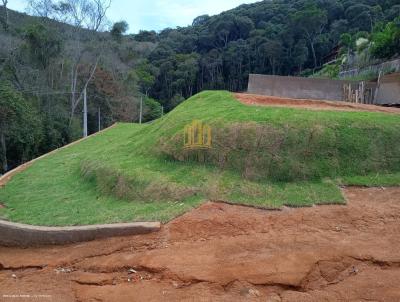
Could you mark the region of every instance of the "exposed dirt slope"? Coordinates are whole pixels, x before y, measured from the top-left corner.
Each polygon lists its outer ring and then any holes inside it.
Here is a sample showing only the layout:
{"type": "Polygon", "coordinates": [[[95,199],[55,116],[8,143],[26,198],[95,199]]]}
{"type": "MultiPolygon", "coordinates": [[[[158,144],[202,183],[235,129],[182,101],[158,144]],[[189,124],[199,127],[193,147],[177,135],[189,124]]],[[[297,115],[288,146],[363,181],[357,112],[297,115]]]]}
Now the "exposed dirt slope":
{"type": "Polygon", "coordinates": [[[373,105],[351,103],[319,100],[295,99],[256,95],[250,94],[236,93],[235,96],[240,102],[250,105],[257,105],[268,106],[281,107],[300,108],[316,110],[326,110],[349,111],[359,111],[380,112],[389,113],[400,114],[400,109],[392,107],[385,107],[373,105]]]}
{"type": "Polygon", "coordinates": [[[350,188],[344,190],[348,200],[348,206],[318,206],[310,208],[294,209],[287,208],[282,211],[269,211],[217,203],[208,203],[164,226],[160,233],[109,239],[68,246],[31,249],[0,248],[0,301],[26,301],[26,298],[8,298],[2,295],[51,295],[39,297],[37,301],[271,301],[400,301],[400,188],[350,188]]]}

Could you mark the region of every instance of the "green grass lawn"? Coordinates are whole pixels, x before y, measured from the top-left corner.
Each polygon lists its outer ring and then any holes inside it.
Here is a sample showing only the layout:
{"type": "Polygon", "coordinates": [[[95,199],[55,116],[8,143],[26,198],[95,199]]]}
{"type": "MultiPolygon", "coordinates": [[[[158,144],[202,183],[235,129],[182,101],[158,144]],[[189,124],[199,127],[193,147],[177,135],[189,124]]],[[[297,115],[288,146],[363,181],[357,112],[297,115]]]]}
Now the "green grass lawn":
{"type": "MultiPolygon", "coordinates": [[[[164,117],[150,124],[120,124],[102,133],[43,158],[21,173],[17,174],[0,192],[0,202],[7,206],[0,210],[0,215],[3,219],[37,225],[82,225],[86,224],[157,220],[168,221],[207,200],[223,200],[231,202],[269,208],[285,205],[300,206],[329,203],[345,203],[337,184],[380,185],[400,185],[400,116],[380,113],[362,112],[317,111],[282,108],[247,106],[235,100],[230,93],[221,91],[213,92],[208,91],[199,94],[186,101],[164,117]],[[267,149],[260,151],[251,145],[243,147],[235,141],[229,154],[227,168],[222,168],[215,162],[181,161],[160,147],[162,141],[180,152],[183,136],[183,127],[195,118],[211,124],[217,134],[234,125],[251,123],[278,130],[285,129],[285,141],[272,157],[267,149]],[[242,163],[252,155],[256,159],[255,172],[256,177],[244,177],[242,163]],[[274,168],[267,169],[270,163],[274,168]]],[[[219,151],[216,146],[213,152],[219,151]]]]}
{"type": "Polygon", "coordinates": [[[341,184],[351,186],[367,186],[365,187],[384,186],[389,187],[396,186],[400,186],[400,171],[399,173],[385,174],[376,173],[363,176],[349,176],[337,180],[341,184]]]}

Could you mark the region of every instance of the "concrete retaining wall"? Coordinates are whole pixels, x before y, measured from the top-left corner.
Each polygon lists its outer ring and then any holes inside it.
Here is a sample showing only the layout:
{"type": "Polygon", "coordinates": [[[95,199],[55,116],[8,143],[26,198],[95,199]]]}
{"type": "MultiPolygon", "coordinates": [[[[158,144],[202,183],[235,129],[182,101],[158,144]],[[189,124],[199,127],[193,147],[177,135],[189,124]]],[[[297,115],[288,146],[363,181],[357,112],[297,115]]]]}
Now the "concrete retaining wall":
{"type": "MultiPolygon", "coordinates": [[[[109,237],[142,234],[160,230],[161,222],[147,222],[125,223],[102,225],[98,225],[66,227],[50,227],[34,226],[0,220],[0,245],[7,246],[30,247],[30,246],[51,245],[57,244],[58,245],[78,242],[87,241],[109,237]]],[[[22,165],[0,177],[0,187],[5,185],[14,175],[24,170],[35,162],[60,150],[71,146],[105,131],[116,125],[114,125],[92,135],[69,144],[44,155],[22,165]]]]}
{"type": "Polygon", "coordinates": [[[339,101],[343,101],[343,84],[351,83],[351,81],[334,80],[326,79],[318,79],[310,78],[278,76],[266,75],[250,74],[248,88],[248,93],[255,94],[290,98],[305,99],[328,100],[339,101]]]}
{"type": "Polygon", "coordinates": [[[378,104],[395,105],[393,104],[400,105],[400,73],[394,73],[392,74],[384,75],[381,79],[375,103],[378,104]]]}
{"type": "Polygon", "coordinates": [[[12,246],[25,247],[45,245],[58,245],[78,242],[87,241],[109,237],[131,235],[142,234],[160,230],[161,225],[160,222],[146,222],[126,223],[103,225],[77,226],[75,227],[48,227],[34,226],[0,220],[0,245],[7,246],[12,246]]]}

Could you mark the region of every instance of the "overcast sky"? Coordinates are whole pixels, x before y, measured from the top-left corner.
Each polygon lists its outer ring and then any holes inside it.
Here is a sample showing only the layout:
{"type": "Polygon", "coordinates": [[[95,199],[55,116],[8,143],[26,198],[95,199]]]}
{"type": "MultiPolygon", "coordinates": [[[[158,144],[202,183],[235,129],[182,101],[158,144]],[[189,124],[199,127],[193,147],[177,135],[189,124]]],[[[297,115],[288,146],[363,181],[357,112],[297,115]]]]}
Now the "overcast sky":
{"type": "MultiPolygon", "coordinates": [[[[213,15],[238,6],[244,3],[251,3],[261,1],[259,0],[114,0],[108,14],[109,19],[114,22],[117,21],[126,20],[130,27],[130,32],[137,33],[140,29],[153,30],[160,30],[168,27],[185,26],[191,24],[194,18],[200,15],[206,14],[213,15]]],[[[9,0],[9,8],[20,11],[25,11],[28,0],[9,0]]]]}

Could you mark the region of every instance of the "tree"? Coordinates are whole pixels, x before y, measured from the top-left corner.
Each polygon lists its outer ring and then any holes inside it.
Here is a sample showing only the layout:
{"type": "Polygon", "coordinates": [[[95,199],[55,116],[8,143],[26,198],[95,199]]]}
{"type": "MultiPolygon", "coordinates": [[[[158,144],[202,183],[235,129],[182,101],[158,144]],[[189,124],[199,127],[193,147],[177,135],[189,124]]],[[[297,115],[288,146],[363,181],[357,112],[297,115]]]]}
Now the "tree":
{"type": "Polygon", "coordinates": [[[97,43],[97,52],[92,50],[91,54],[96,54],[90,60],[90,62],[82,62],[84,55],[89,50],[81,46],[82,36],[86,33],[81,29],[83,28],[95,31],[101,30],[105,26],[106,20],[106,13],[111,4],[111,0],[67,0],[63,1],[55,0],[30,0],[30,8],[40,16],[45,16],[61,22],[65,22],[74,25],[71,35],[71,40],[75,44],[72,48],[71,69],[71,73],[70,77],[71,81],[70,89],[71,93],[71,98],[70,102],[71,106],[69,124],[71,127],[76,108],[85,97],[87,88],[95,73],[99,62],[102,51],[102,47],[101,43],[97,43]],[[89,66],[89,68],[81,68],[85,67],[89,66]],[[87,71],[82,73],[82,70],[87,71]]]}
{"type": "Polygon", "coordinates": [[[392,22],[388,22],[384,27],[377,27],[376,31],[372,34],[372,45],[371,52],[375,57],[382,58],[389,58],[395,55],[400,53],[400,16],[392,22]]]}
{"type": "Polygon", "coordinates": [[[29,0],[28,4],[28,8],[30,12],[34,15],[35,15],[46,18],[51,18],[53,13],[53,9],[54,1],[52,0],[29,0]]]}
{"type": "Polygon", "coordinates": [[[146,122],[160,118],[162,113],[162,108],[160,104],[155,100],[151,98],[146,97],[144,100],[144,106],[143,117],[143,121],[146,122]]]}
{"type": "Polygon", "coordinates": [[[400,4],[395,4],[397,5],[394,5],[389,9],[386,11],[385,10],[385,14],[384,14],[387,21],[391,21],[395,19],[396,17],[400,16],[400,4]]]}
{"type": "Polygon", "coordinates": [[[154,31],[152,31],[140,30],[138,34],[134,35],[134,39],[139,42],[150,42],[154,43],[157,42],[158,38],[158,34],[154,31]]]}
{"type": "Polygon", "coordinates": [[[62,46],[62,42],[55,31],[47,27],[40,23],[33,23],[28,26],[25,31],[25,37],[28,43],[30,52],[32,57],[34,61],[38,62],[44,70],[48,66],[51,59],[59,55],[61,51],[62,46]]]}
{"type": "Polygon", "coordinates": [[[340,44],[348,49],[352,49],[353,48],[353,44],[354,42],[352,37],[349,33],[345,33],[340,36],[340,44]]]}
{"type": "Polygon", "coordinates": [[[29,0],[29,8],[32,13],[38,16],[44,17],[56,20],[60,22],[68,23],[77,27],[85,28],[96,31],[103,29],[107,21],[106,18],[106,14],[111,5],[111,0],[29,0]]]}
{"type": "Polygon", "coordinates": [[[8,31],[9,25],[9,15],[7,6],[8,2],[8,0],[2,0],[4,13],[4,17],[3,15],[0,19],[0,23],[1,22],[5,31],[8,31]]]}
{"type": "Polygon", "coordinates": [[[204,55],[200,62],[201,68],[201,82],[200,89],[216,89],[224,83],[222,74],[223,70],[223,60],[222,53],[215,48],[204,55]]]}
{"type": "Polygon", "coordinates": [[[263,48],[265,55],[268,59],[269,63],[271,67],[272,74],[274,75],[276,74],[276,70],[282,59],[284,50],[282,43],[278,40],[268,40],[267,43],[263,43],[263,48]]]}
{"type": "Polygon", "coordinates": [[[184,96],[189,97],[193,95],[194,87],[198,71],[198,61],[199,57],[195,52],[190,54],[180,54],[176,55],[176,69],[174,73],[174,80],[172,84],[176,92],[184,96]]]}
{"type": "Polygon", "coordinates": [[[345,33],[348,32],[349,24],[347,20],[343,19],[338,19],[340,20],[335,20],[331,25],[331,35],[330,33],[331,39],[334,43],[334,44],[338,44],[340,40],[340,36],[345,33]]]}
{"type": "Polygon", "coordinates": [[[250,50],[248,45],[245,40],[241,39],[240,40],[229,42],[227,49],[225,49],[223,53],[224,71],[226,79],[228,89],[233,91],[242,90],[247,84],[248,73],[250,72],[250,62],[249,56],[250,50]]]}
{"type": "Polygon", "coordinates": [[[365,4],[359,3],[358,4],[352,5],[347,8],[345,12],[346,17],[350,22],[354,28],[360,31],[367,31],[372,32],[375,23],[383,19],[382,7],[378,5],[370,6],[365,4]]]}
{"type": "Polygon", "coordinates": [[[92,26],[88,28],[97,31],[102,29],[106,20],[106,14],[111,5],[111,0],[92,0],[91,8],[89,11],[90,18],[89,16],[90,23],[87,23],[92,25],[92,26]]]}
{"type": "Polygon", "coordinates": [[[306,41],[304,40],[300,40],[295,46],[293,51],[291,59],[293,60],[293,64],[297,67],[299,73],[300,72],[301,73],[303,65],[304,65],[307,60],[309,52],[308,49],[306,45],[306,41]]]}
{"type": "Polygon", "coordinates": [[[213,25],[212,24],[215,38],[215,45],[218,47],[226,47],[228,44],[230,40],[231,33],[234,29],[235,24],[234,23],[234,16],[230,14],[229,15],[223,16],[218,19],[213,25]]]}
{"type": "Polygon", "coordinates": [[[239,16],[235,18],[234,22],[237,30],[236,37],[239,39],[247,39],[249,35],[249,34],[254,28],[254,24],[252,20],[250,18],[246,17],[239,16]]]}
{"type": "Polygon", "coordinates": [[[111,0],[30,0],[29,7],[36,15],[53,19],[61,22],[65,22],[75,26],[71,32],[71,39],[75,44],[72,49],[72,60],[71,73],[70,77],[71,81],[70,89],[71,93],[71,109],[69,125],[71,125],[75,111],[81,100],[84,98],[85,92],[96,71],[100,58],[101,50],[101,45],[98,45],[97,50],[98,52],[91,61],[90,66],[81,86],[79,88],[79,78],[82,65],[82,60],[87,49],[81,47],[82,35],[86,33],[80,29],[84,28],[95,31],[101,30],[105,26],[106,20],[106,13],[111,4],[111,0]]]}
{"type": "Polygon", "coordinates": [[[138,78],[138,82],[140,86],[143,93],[147,96],[148,96],[149,91],[154,84],[156,79],[156,73],[157,73],[156,69],[152,66],[146,61],[145,61],[140,64],[136,70],[136,74],[138,78]]]}
{"type": "Polygon", "coordinates": [[[31,154],[37,147],[40,141],[42,133],[41,130],[41,126],[38,113],[33,108],[22,96],[21,94],[17,93],[9,83],[5,82],[1,82],[0,85],[0,162],[1,164],[0,169],[1,173],[5,173],[9,168],[8,149],[12,148],[17,150],[21,160],[25,160],[29,158],[31,154]]]}
{"type": "Polygon", "coordinates": [[[111,34],[115,40],[116,39],[117,41],[121,41],[123,34],[125,34],[127,31],[129,27],[127,22],[125,21],[121,21],[113,24],[113,26],[111,30],[111,34]]]}
{"type": "Polygon", "coordinates": [[[317,66],[317,58],[315,49],[315,45],[318,37],[321,35],[324,28],[327,23],[327,16],[325,11],[319,8],[312,3],[308,3],[304,9],[297,12],[292,15],[292,19],[294,22],[294,26],[296,26],[303,31],[308,42],[310,46],[313,58],[314,68],[318,67],[317,66]]]}
{"type": "Polygon", "coordinates": [[[210,18],[210,16],[206,14],[204,15],[202,15],[195,18],[192,23],[192,26],[200,26],[206,24],[206,23],[210,18]]]}

